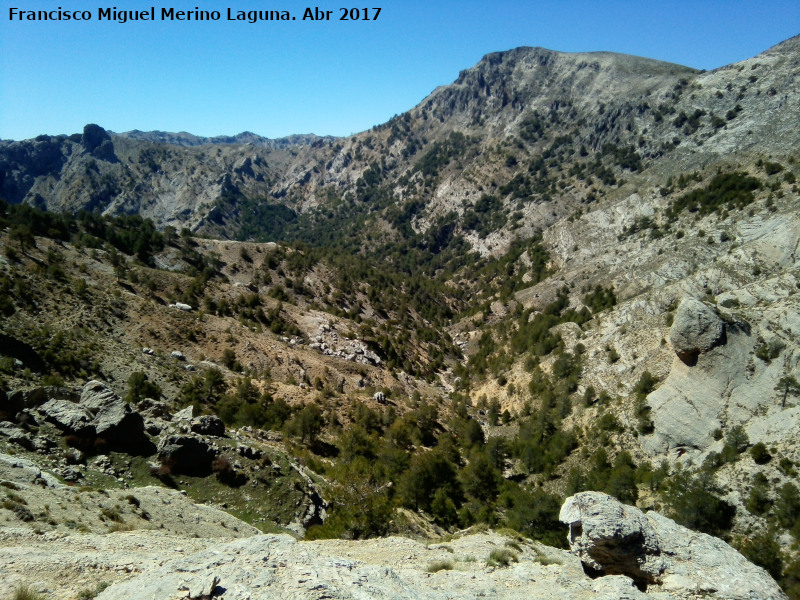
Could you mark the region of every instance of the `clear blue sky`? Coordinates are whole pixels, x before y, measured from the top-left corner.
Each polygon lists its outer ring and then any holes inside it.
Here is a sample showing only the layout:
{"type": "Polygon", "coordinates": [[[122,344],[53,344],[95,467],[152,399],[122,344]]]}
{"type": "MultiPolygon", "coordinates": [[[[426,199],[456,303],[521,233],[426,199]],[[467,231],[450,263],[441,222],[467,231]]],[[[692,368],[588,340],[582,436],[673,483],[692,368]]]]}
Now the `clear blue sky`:
{"type": "Polygon", "coordinates": [[[374,0],[370,3],[317,0],[321,9],[334,11],[330,22],[302,21],[307,4],[293,0],[250,1],[235,0],[158,3],[155,8],[219,10],[223,17],[217,22],[133,22],[123,24],[97,20],[98,8],[148,9],[154,2],[118,0],[115,5],[96,0],[0,0],[0,139],[26,139],[41,134],[77,133],[90,121],[115,131],[144,130],[184,131],[209,136],[250,131],[273,138],[296,133],[347,135],[369,128],[413,107],[437,86],[453,82],[461,70],[473,66],[486,53],[521,46],[539,46],[567,52],[603,50],[640,55],[708,70],[750,57],[800,32],[800,4],[799,0],[627,1],[422,1],[374,0]],[[9,21],[9,9],[49,10],[90,10],[92,21],[9,21]],[[297,21],[248,23],[227,21],[227,11],[263,9],[289,10],[297,21]],[[339,6],[382,6],[377,21],[341,22],[339,6]]]}

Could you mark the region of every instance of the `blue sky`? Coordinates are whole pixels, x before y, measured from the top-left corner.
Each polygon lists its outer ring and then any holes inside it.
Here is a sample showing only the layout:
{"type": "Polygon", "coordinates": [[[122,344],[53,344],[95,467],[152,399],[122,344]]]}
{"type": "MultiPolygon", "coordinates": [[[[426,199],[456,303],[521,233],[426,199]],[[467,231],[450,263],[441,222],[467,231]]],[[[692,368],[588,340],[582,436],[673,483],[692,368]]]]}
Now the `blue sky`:
{"type": "Polygon", "coordinates": [[[800,4],[797,0],[656,2],[644,1],[420,1],[374,0],[370,3],[317,0],[317,5],[291,0],[252,1],[236,0],[155,3],[157,14],[161,8],[220,10],[221,20],[210,22],[132,22],[123,24],[97,20],[98,8],[149,9],[154,3],[121,0],[109,5],[100,0],[0,0],[0,139],[26,139],[41,134],[77,133],[90,121],[115,131],[140,130],[186,131],[205,136],[232,134],[247,130],[273,138],[300,132],[343,136],[365,130],[413,107],[437,86],[453,82],[459,71],[473,66],[486,53],[521,46],[539,46],[567,52],[601,50],[635,54],[709,70],[750,57],[800,32],[800,4]],[[29,10],[89,10],[91,21],[9,21],[9,8],[29,10]],[[297,21],[248,23],[227,21],[227,10],[289,10],[297,21]],[[340,7],[360,6],[383,8],[376,21],[339,21],[340,7]],[[333,11],[331,22],[301,20],[307,6],[333,11]]]}

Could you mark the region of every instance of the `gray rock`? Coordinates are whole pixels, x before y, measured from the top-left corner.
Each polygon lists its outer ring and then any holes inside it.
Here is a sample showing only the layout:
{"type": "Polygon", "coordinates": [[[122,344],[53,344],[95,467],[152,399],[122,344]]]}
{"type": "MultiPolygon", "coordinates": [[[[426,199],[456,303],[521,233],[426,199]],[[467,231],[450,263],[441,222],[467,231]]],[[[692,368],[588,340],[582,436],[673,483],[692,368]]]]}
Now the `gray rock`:
{"type": "Polygon", "coordinates": [[[561,510],[560,520],[570,526],[568,537],[572,552],[578,556],[586,567],[597,575],[625,575],[649,592],[658,590],[686,598],[690,593],[703,594],[734,600],[777,599],[786,597],[778,586],[764,570],[750,563],[740,554],[720,539],[690,530],[655,512],[643,513],[637,508],[623,505],[611,496],[598,492],[583,492],[567,498],[561,510]]]}
{"type": "Polygon", "coordinates": [[[110,388],[103,383],[95,380],[91,380],[83,388],[80,399],[80,404],[94,414],[98,413],[102,409],[110,404],[115,404],[121,400],[110,388]]]}
{"type": "Polygon", "coordinates": [[[640,584],[652,584],[666,568],[660,557],[659,541],[654,530],[643,513],[636,508],[624,505],[608,495],[597,492],[585,492],[568,498],[562,508],[558,519],[570,526],[568,537],[571,549],[592,572],[605,575],[627,575],[640,584]]]}
{"type": "Polygon", "coordinates": [[[33,484],[52,489],[61,489],[66,487],[61,483],[52,474],[42,471],[36,464],[29,460],[15,456],[4,454],[0,454],[0,478],[13,482],[33,484]]]}
{"type": "Polygon", "coordinates": [[[4,437],[8,439],[9,442],[14,443],[28,450],[34,450],[34,445],[33,440],[28,433],[17,427],[5,422],[0,422],[0,437],[4,437]]]}
{"type": "Polygon", "coordinates": [[[39,412],[44,416],[47,421],[51,422],[63,431],[78,434],[90,434],[94,432],[94,428],[93,423],[94,417],[91,412],[84,407],[70,401],[58,399],[51,399],[39,407],[39,412]]]}
{"type": "Polygon", "coordinates": [[[141,440],[144,430],[144,421],[141,415],[135,411],[109,388],[101,382],[94,380],[85,384],[81,397],[80,404],[93,415],[93,423],[97,437],[103,437],[111,447],[128,447],[141,440]]]}
{"type": "Polygon", "coordinates": [[[159,399],[147,398],[143,398],[137,403],[136,408],[137,412],[147,417],[164,417],[170,414],[169,405],[165,402],[159,399]]]}
{"type": "Polygon", "coordinates": [[[158,457],[162,464],[170,468],[171,473],[195,476],[205,476],[211,473],[211,463],[217,454],[217,450],[210,446],[207,441],[198,436],[192,435],[169,435],[161,439],[158,445],[158,457]]]}
{"type": "Polygon", "coordinates": [[[219,577],[213,575],[209,575],[204,578],[198,578],[192,581],[189,585],[183,588],[188,590],[188,598],[200,600],[211,598],[220,581],[219,577]]]}
{"type": "Polygon", "coordinates": [[[70,482],[76,482],[84,478],[84,476],[80,469],[75,466],[68,465],[68,466],[58,468],[56,471],[65,481],[70,482]]]}
{"type": "Polygon", "coordinates": [[[173,418],[177,421],[189,421],[193,419],[193,405],[190,405],[185,408],[175,413],[173,418]]]}
{"type": "MultiPolygon", "coordinates": [[[[52,386],[45,386],[26,389],[15,390],[9,394],[7,399],[8,405],[17,411],[27,408],[36,408],[51,399],[58,399],[76,402],[79,396],[69,389],[52,386]]],[[[0,409],[2,409],[2,402],[0,402],[0,409]]]]}
{"type": "MultiPolygon", "coordinates": [[[[726,328],[726,343],[699,355],[695,366],[690,366],[678,359],[673,360],[669,375],[662,384],[647,397],[655,429],[653,434],[641,438],[643,448],[652,455],[665,455],[674,459],[684,456],[700,465],[702,453],[707,451],[715,441],[713,435],[716,430],[744,423],[752,419],[761,420],[770,408],[780,408],[780,398],[774,390],[775,383],[782,374],[782,365],[775,361],[770,365],[765,365],[753,375],[748,371],[748,365],[752,359],[755,337],[742,328],[729,324],[726,328]]],[[[752,438],[751,442],[762,441],[768,442],[769,438],[752,438]]]]}
{"type": "Polygon", "coordinates": [[[706,352],[717,345],[724,342],[724,335],[725,329],[722,320],[707,306],[695,298],[686,297],[681,302],[676,312],[669,336],[673,348],[678,357],[686,364],[693,364],[696,360],[699,353],[706,352]]]}
{"type": "Polygon", "coordinates": [[[192,420],[191,431],[198,434],[220,437],[225,435],[225,426],[222,420],[213,415],[203,415],[192,420]]]}

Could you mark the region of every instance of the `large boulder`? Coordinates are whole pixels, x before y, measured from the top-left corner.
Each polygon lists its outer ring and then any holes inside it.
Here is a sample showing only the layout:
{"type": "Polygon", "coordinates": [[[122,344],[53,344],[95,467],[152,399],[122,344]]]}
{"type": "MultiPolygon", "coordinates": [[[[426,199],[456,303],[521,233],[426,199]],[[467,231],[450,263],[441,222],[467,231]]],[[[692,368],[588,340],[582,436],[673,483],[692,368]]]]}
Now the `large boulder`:
{"type": "Polygon", "coordinates": [[[212,462],[219,452],[205,440],[198,435],[167,435],[158,442],[158,458],[163,465],[169,468],[170,474],[182,474],[202,477],[210,474],[212,462]]]}
{"type": "Polygon", "coordinates": [[[132,409],[130,405],[124,401],[102,382],[92,380],[85,385],[81,394],[80,405],[91,414],[96,435],[103,438],[111,448],[128,449],[137,449],[147,442],[144,433],[144,421],[141,415],[132,409]]]}
{"type": "Polygon", "coordinates": [[[17,427],[7,422],[0,422],[0,438],[6,438],[10,442],[18,445],[28,450],[33,451],[35,448],[33,440],[28,433],[17,427]]]}
{"type": "MultiPolygon", "coordinates": [[[[9,411],[15,413],[24,409],[36,408],[52,399],[66,400],[72,402],[78,401],[78,396],[73,390],[65,388],[52,386],[44,386],[25,389],[18,389],[10,392],[5,403],[9,411]]],[[[0,409],[2,405],[2,399],[0,396],[0,409]]]]}
{"type": "Polygon", "coordinates": [[[94,415],[81,405],[66,400],[58,399],[51,399],[40,406],[38,410],[47,420],[66,433],[80,435],[92,435],[94,432],[94,415]]]}
{"type": "Polygon", "coordinates": [[[751,600],[755,598],[779,600],[786,597],[772,578],[762,569],[750,563],[740,554],[720,539],[682,527],[670,519],[652,511],[645,514],[637,508],[624,505],[609,495],[598,492],[583,492],[567,498],[561,510],[560,520],[569,526],[568,538],[572,552],[578,556],[587,570],[595,576],[622,575],[630,577],[639,588],[651,592],[660,591],[686,598],[689,591],[700,597],[705,595],[733,600],[751,600]]]}
{"type": "Polygon", "coordinates": [[[705,304],[693,297],[685,297],[678,306],[669,335],[670,342],[677,356],[685,363],[691,365],[695,363],[699,354],[707,351],[724,342],[725,329],[723,321],[705,304]]]}
{"type": "Polygon", "coordinates": [[[191,423],[191,431],[200,435],[220,437],[225,436],[225,424],[219,417],[212,415],[203,415],[193,419],[191,423]]]}
{"type": "Polygon", "coordinates": [[[16,483],[31,484],[45,488],[54,489],[62,489],[66,487],[55,477],[51,474],[40,469],[38,465],[31,461],[20,457],[0,453],[0,479],[16,483]]]}
{"type": "Polygon", "coordinates": [[[571,549],[577,555],[590,572],[600,575],[625,575],[631,577],[638,584],[652,584],[664,572],[665,564],[660,555],[659,541],[655,531],[643,513],[636,508],[624,505],[606,494],[595,492],[586,492],[567,499],[560,512],[560,520],[570,526],[568,537],[571,549]]]}

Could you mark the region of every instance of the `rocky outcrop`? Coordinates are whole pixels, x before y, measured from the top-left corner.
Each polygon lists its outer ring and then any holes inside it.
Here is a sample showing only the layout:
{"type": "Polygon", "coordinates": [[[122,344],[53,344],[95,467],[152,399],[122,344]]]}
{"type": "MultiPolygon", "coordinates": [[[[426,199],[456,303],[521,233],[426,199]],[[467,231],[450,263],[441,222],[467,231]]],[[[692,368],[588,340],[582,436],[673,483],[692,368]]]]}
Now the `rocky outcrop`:
{"type": "Polygon", "coordinates": [[[571,549],[593,576],[623,575],[632,579],[640,589],[651,591],[657,589],[679,597],[687,597],[691,594],[701,594],[734,600],[775,599],[785,598],[784,594],[764,570],[749,563],[746,559],[720,539],[687,529],[655,512],[644,513],[635,507],[625,506],[609,495],[598,492],[582,492],[567,499],[561,509],[560,520],[570,526],[568,537],[571,549]]]}
{"type": "Polygon", "coordinates": [[[36,464],[29,460],[22,458],[5,454],[0,454],[0,478],[7,481],[33,484],[44,488],[57,489],[61,489],[66,487],[61,483],[51,474],[41,470],[36,464]]]}
{"type": "Polygon", "coordinates": [[[625,575],[630,577],[639,585],[643,587],[656,582],[665,569],[658,538],[655,531],[643,513],[636,508],[624,505],[604,493],[586,492],[567,499],[561,510],[560,520],[570,526],[568,538],[572,550],[591,573],[598,575],[625,575]]]}
{"type": "Polygon", "coordinates": [[[10,442],[18,445],[28,450],[34,450],[35,448],[33,440],[29,434],[21,429],[7,422],[0,421],[0,438],[6,438],[10,442]]]}
{"type": "Polygon", "coordinates": [[[111,448],[118,449],[124,449],[131,452],[152,453],[152,445],[146,438],[144,434],[144,421],[141,415],[103,383],[93,380],[85,385],[81,394],[80,405],[92,415],[95,433],[97,437],[102,437],[111,448]]]}
{"type": "Polygon", "coordinates": [[[211,474],[211,464],[218,453],[217,449],[209,445],[207,441],[197,435],[167,435],[160,440],[158,446],[158,457],[161,463],[169,468],[171,473],[202,477],[211,474]]]}
{"type": "Polygon", "coordinates": [[[115,162],[117,159],[114,153],[114,147],[110,136],[106,130],[95,124],[87,124],[84,128],[81,138],[81,144],[86,151],[96,158],[110,162],[115,162]]]}
{"type": "MultiPolygon", "coordinates": [[[[52,397],[36,408],[44,419],[52,423],[68,435],[75,435],[90,441],[101,439],[102,443],[97,447],[148,455],[154,452],[155,448],[145,434],[143,417],[102,382],[92,380],[85,385],[77,402],[64,398],[65,394],[54,394],[62,397],[52,397]]],[[[46,398],[51,389],[42,387],[41,395],[46,398]]],[[[38,394],[32,392],[28,395],[35,395],[38,403],[38,394]]],[[[22,404],[30,403],[21,399],[22,404]]]]}
{"type": "Polygon", "coordinates": [[[50,399],[38,408],[39,412],[44,416],[46,420],[54,424],[60,429],[65,432],[80,435],[94,433],[93,416],[85,407],[67,400],[55,399],[50,399]]]}
{"type": "Polygon", "coordinates": [[[201,435],[220,437],[225,435],[225,426],[223,421],[219,418],[213,415],[202,415],[192,420],[191,427],[192,432],[201,435]]]}
{"type": "Polygon", "coordinates": [[[725,329],[722,320],[707,306],[695,298],[687,297],[681,301],[675,314],[673,324],[670,330],[669,339],[676,354],[685,363],[691,365],[696,363],[698,354],[705,352],[719,344],[724,342],[725,329]]]}

